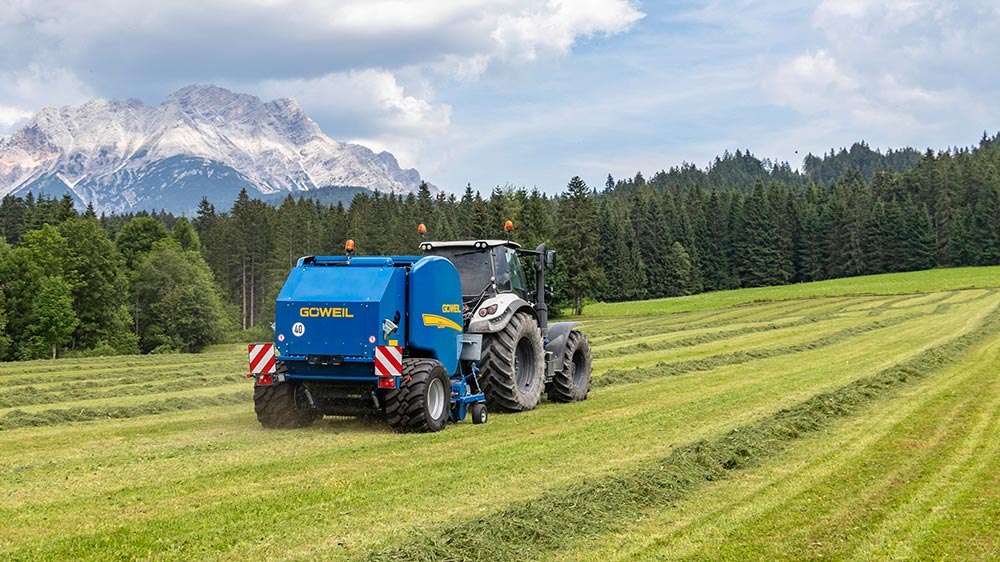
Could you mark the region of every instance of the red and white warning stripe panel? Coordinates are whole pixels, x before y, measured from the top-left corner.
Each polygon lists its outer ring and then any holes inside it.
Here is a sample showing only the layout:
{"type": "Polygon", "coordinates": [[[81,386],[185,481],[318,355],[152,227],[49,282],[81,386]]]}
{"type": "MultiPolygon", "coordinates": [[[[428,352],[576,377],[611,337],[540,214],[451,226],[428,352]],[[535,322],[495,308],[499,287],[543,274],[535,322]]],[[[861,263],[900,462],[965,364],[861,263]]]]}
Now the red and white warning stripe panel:
{"type": "Polygon", "coordinates": [[[402,348],[398,346],[376,346],[375,351],[375,374],[381,377],[398,376],[402,376],[402,348]]]}
{"type": "Polygon", "coordinates": [[[275,353],[273,344],[251,344],[249,347],[249,356],[250,370],[252,374],[271,374],[275,373],[275,353]]]}

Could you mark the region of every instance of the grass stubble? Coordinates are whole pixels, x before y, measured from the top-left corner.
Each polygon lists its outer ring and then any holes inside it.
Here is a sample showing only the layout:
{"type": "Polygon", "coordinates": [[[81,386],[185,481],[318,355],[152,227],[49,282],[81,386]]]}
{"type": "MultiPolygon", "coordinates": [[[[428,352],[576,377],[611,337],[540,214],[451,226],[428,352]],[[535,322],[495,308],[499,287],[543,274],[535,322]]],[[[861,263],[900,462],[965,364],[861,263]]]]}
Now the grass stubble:
{"type": "MultiPolygon", "coordinates": [[[[375,537],[340,554],[306,544],[287,551],[267,544],[280,529],[266,529],[259,540],[230,535],[234,521],[272,520],[270,515],[254,512],[279,505],[262,501],[256,509],[243,501],[235,520],[211,530],[211,521],[198,522],[199,533],[164,543],[156,532],[169,533],[172,518],[161,527],[123,527],[113,533],[73,538],[74,531],[66,528],[66,538],[39,549],[0,531],[0,558],[25,559],[118,557],[236,559],[259,552],[294,559],[367,557],[372,560],[503,560],[542,559],[557,555],[587,560],[586,551],[573,551],[597,537],[612,537],[623,525],[654,512],[672,511],[674,506],[719,482],[788,453],[802,439],[859,414],[960,359],[972,347],[1000,333],[995,309],[984,322],[939,345],[902,356],[909,358],[832,390],[798,395],[813,397],[707,439],[662,448],[662,458],[630,460],[608,472],[582,471],[576,484],[546,488],[541,492],[473,510],[478,516],[461,516],[458,510],[404,530],[406,534],[394,533],[391,545],[375,537]]],[[[599,363],[610,366],[595,381],[595,391],[686,374],[709,377],[717,370],[873,338],[894,329],[919,330],[922,321],[930,331],[944,314],[954,319],[953,306],[973,304],[996,294],[991,290],[942,291],[925,285],[926,293],[889,294],[894,290],[918,288],[927,276],[917,274],[904,281],[854,281],[843,291],[824,284],[830,295],[808,300],[800,286],[786,296],[789,300],[753,304],[747,296],[721,295],[704,297],[694,312],[632,318],[598,317],[589,322],[599,363]],[[713,344],[724,350],[731,341],[770,334],[780,343],[712,354],[713,344]],[[887,289],[870,291],[871,296],[845,297],[844,292],[885,282],[887,289]],[[615,367],[613,363],[642,354],[649,356],[632,369],[615,367]],[[787,329],[811,330],[820,337],[784,338],[787,329]],[[704,355],[685,360],[679,351],[703,348],[704,355]]],[[[162,433],[167,439],[187,426],[209,436],[220,419],[200,413],[225,405],[227,411],[250,401],[237,376],[215,376],[241,368],[233,353],[212,353],[198,359],[187,356],[81,360],[70,368],[63,362],[0,366],[3,383],[40,391],[30,394],[0,393],[0,440],[8,430],[18,431],[17,443],[30,443],[30,431],[44,429],[50,433],[65,424],[81,428],[127,420],[168,419],[162,433]],[[201,370],[204,388],[171,396],[159,394],[164,377],[192,372],[201,370]],[[19,376],[27,368],[32,376],[19,376]]],[[[302,489],[280,505],[285,517],[310,517],[310,502],[322,497],[302,489]],[[291,509],[299,496],[302,509],[291,509]]],[[[108,490],[107,500],[145,513],[149,493],[125,487],[119,492],[108,490]]],[[[242,455],[199,442],[197,435],[185,440],[183,455],[242,455]]],[[[240,468],[237,463],[220,474],[228,484],[218,494],[230,494],[236,485],[229,473],[240,468]]],[[[949,279],[944,287],[987,286],[976,280],[949,279]]],[[[152,450],[151,461],[178,453],[167,444],[152,450]]],[[[523,425],[536,418],[524,415],[499,419],[523,425]]],[[[290,468],[309,462],[307,457],[292,453],[290,468]]],[[[378,497],[357,488],[356,496],[370,502],[378,497]]],[[[883,552],[901,551],[899,543],[882,545],[883,552]]],[[[321,437],[303,433],[287,435],[296,440],[321,437]]],[[[204,518],[215,511],[192,510],[191,516],[204,518]]],[[[248,435],[239,439],[266,442],[267,431],[258,438],[248,435]]],[[[322,529],[312,522],[303,537],[322,529]]],[[[376,485],[364,479],[348,486],[376,485]]],[[[664,305],[654,303],[649,310],[653,315],[664,305]]],[[[539,440],[551,432],[538,427],[539,440]]],[[[970,279],[984,277],[979,270],[970,279]]],[[[24,473],[45,469],[39,465],[24,473]]]]}
{"type": "Polygon", "coordinates": [[[542,558],[584,536],[593,536],[616,531],[623,522],[633,520],[649,507],[670,505],[688,496],[706,484],[728,478],[735,472],[756,466],[785,452],[794,441],[826,428],[867,408],[876,402],[892,396],[902,388],[930,376],[959,359],[973,347],[1000,335],[1000,315],[994,309],[983,324],[974,330],[869,377],[857,380],[830,392],[822,393],[753,424],[735,428],[718,439],[699,441],[678,447],[665,457],[632,470],[545,493],[539,497],[485,516],[460,522],[444,528],[417,531],[412,540],[373,551],[368,560],[521,560],[542,558]]]}

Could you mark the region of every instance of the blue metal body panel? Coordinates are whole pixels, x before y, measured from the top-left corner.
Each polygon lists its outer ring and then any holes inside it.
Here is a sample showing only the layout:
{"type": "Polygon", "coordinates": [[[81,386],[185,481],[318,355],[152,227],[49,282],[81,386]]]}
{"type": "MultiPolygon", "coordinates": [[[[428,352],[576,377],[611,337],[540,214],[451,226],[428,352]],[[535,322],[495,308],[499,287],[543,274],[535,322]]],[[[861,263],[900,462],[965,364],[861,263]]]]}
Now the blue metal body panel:
{"type": "Polygon", "coordinates": [[[345,358],[364,358],[373,361],[375,345],[387,345],[381,329],[383,319],[399,318],[400,329],[389,338],[405,342],[405,298],[406,270],[395,266],[391,259],[367,260],[355,259],[352,264],[324,266],[308,264],[293,268],[276,302],[276,336],[279,355],[283,357],[302,357],[310,355],[339,356],[345,358]]]}
{"type": "Polygon", "coordinates": [[[375,382],[374,355],[376,346],[393,345],[403,347],[410,355],[438,359],[449,373],[458,373],[463,321],[460,278],[452,263],[441,257],[398,256],[384,257],[309,256],[301,259],[291,271],[277,299],[275,329],[278,359],[284,362],[288,379],[375,382]],[[382,328],[386,319],[398,325],[394,333],[386,334],[382,328]]]}
{"type": "Polygon", "coordinates": [[[462,329],[463,323],[461,286],[459,274],[453,264],[445,258],[430,256],[418,260],[410,269],[408,290],[409,312],[409,337],[407,347],[440,361],[448,373],[457,373],[462,344],[462,329]]]}

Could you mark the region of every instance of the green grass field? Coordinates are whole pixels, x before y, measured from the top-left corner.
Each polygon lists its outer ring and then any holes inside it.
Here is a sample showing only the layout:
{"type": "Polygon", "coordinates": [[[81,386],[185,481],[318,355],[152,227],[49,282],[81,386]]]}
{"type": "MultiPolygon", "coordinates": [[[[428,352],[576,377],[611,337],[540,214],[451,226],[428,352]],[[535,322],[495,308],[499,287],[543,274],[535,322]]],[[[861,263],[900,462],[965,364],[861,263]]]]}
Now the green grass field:
{"type": "Polygon", "coordinates": [[[454,424],[437,434],[395,434],[378,422],[330,417],[305,430],[263,431],[254,418],[244,347],[226,346],[198,355],[101,358],[0,364],[0,560],[789,560],[997,560],[1000,550],[1000,267],[930,271],[718,293],[669,300],[589,306],[583,320],[594,351],[595,385],[588,401],[563,406],[544,402],[535,412],[492,416],[488,425],[454,424]]]}

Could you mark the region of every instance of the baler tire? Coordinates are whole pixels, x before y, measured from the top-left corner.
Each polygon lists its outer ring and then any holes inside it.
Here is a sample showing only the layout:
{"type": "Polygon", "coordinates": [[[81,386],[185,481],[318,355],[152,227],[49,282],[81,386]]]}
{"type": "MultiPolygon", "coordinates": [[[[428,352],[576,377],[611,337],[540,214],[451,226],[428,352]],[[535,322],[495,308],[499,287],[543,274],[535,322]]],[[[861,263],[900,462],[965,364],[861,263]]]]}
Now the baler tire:
{"type": "Polygon", "coordinates": [[[486,405],[483,403],[479,402],[472,405],[470,412],[473,424],[483,424],[488,422],[488,411],[486,405]]]}
{"type": "MultiPolygon", "coordinates": [[[[282,429],[306,427],[322,416],[308,401],[299,390],[300,383],[293,381],[286,381],[267,385],[254,384],[254,407],[258,420],[263,427],[271,429],[282,429]]],[[[279,373],[283,372],[284,365],[279,363],[276,369],[279,373]]]]}
{"type": "Polygon", "coordinates": [[[585,335],[578,331],[574,330],[567,335],[567,344],[562,360],[561,370],[556,372],[548,388],[548,397],[550,401],[566,403],[586,400],[591,384],[592,365],[591,348],[585,335]]]}
{"type": "Polygon", "coordinates": [[[437,432],[444,428],[450,415],[451,384],[447,373],[442,364],[434,359],[412,358],[403,360],[401,381],[398,389],[389,390],[386,394],[385,412],[389,425],[399,432],[437,432]]]}
{"type": "Polygon", "coordinates": [[[489,409],[514,412],[534,409],[540,401],[544,383],[545,354],[540,330],[536,321],[529,313],[521,311],[515,314],[504,329],[484,336],[480,364],[483,378],[482,387],[489,409]]]}

